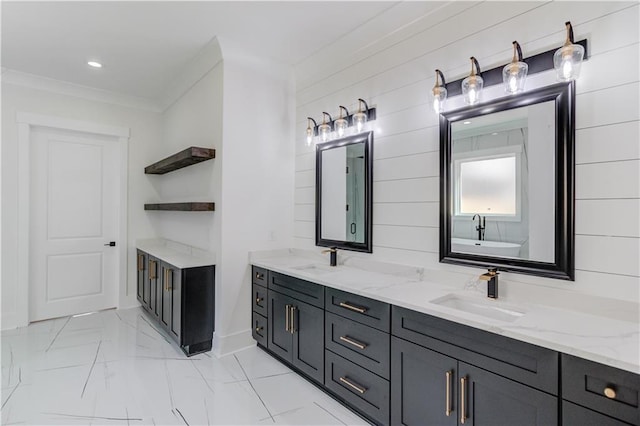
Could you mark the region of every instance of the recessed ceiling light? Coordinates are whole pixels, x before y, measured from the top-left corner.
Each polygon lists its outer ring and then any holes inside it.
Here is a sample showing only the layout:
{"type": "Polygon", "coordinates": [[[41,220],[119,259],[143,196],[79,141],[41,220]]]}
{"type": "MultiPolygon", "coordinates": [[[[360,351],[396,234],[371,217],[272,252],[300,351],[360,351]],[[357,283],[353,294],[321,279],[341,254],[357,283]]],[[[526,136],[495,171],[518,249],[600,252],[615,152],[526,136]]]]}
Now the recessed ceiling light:
{"type": "Polygon", "coordinates": [[[92,67],[97,68],[102,68],[102,64],[98,62],[94,61],[88,61],[87,64],[92,67]]]}
{"type": "Polygon", "coordinates": [[[464,121],[463,124],[466,125],[471,124],[471,121],[464,121]]]}

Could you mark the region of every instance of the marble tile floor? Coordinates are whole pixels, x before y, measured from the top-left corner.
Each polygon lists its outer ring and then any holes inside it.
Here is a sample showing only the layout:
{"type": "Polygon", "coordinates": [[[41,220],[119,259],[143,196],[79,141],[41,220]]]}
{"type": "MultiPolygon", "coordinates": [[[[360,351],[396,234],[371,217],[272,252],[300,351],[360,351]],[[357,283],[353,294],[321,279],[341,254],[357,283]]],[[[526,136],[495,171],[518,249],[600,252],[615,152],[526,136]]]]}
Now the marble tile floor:
{"type": "Polygon", "coordinates": [[[261,350],[254,347],[220,358],[207,353],[187,358],[159,327],[151,322],[141,308],[110,310],[84,316],[63,318],[35,323],[23,328],[1,332],[1,398],[1,424],[58,425],[96,425],[100,424],[159,425],[367,425],[365,421],[261,350]]]}

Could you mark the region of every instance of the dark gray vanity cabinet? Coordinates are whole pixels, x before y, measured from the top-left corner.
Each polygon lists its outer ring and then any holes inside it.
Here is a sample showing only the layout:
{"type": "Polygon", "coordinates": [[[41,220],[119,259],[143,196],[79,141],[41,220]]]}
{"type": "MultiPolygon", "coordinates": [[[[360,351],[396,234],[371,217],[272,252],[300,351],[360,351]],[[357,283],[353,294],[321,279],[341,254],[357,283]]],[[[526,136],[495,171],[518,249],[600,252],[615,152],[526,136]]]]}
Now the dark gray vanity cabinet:
{"type": "Polygon", "coordinates": [[[268,346],[268,332],[269,328],[267,319],[268,315],[268,304],[267,283],[268,271],[258,267],[252,266],[252,336],[258,343],[264,347],[268,346]]]}
{"type": "Polygon", "coordinates": [[[188,356],[207,351],[211,349],[214,329],[215,287],[215,269],[214,265],[188,268],[179,268],[161,259],[139,250],[139,254],[143,254],[146,259],[144,274],[138,271],[138,279],[142,278],[142,293],[138,298],[142,306],[149,314],[181,348],[188,356]]]}
{"type": "Polygon", "coordinates": [[[392,370],[391,379],[392,387],[391,402],[392,424],[419,425],[464,424],[479,425],[522,425],[549,426],[558,424],[558,354],[554,351],[506,338],[428,315],[393,306],[392,311],[392,343],[391,350],[392,370]]]}
{"type": "Polygon", "coordinates": [[[563,425],[624,425],[628,424],[635,425],[640,424],[640,376],[636,374],[562,353],[561,359],[562,365],[562,387],[563,425]]]}
{"type": "Polygon", "coordinates": [[[275,273],[269,271],[268,298],[268,338],[267,345],[268,349],[320,384],[324,382],[324,288],[316,284],[275,273]]]}

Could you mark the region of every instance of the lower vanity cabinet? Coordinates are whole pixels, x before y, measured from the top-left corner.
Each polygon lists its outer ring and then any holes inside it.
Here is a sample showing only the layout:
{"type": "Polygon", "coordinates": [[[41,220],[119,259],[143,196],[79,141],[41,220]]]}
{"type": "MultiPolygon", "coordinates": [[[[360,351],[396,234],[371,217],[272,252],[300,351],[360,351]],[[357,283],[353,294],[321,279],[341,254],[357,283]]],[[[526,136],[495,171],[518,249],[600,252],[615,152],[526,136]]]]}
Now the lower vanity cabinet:
{"type": "Polygon", "coordinates": [[[148,279],[147,254],[141,250],[137,250],[137,278],[136,295],[139,302],[144,306],[144,291],[146,283],[148,279]]]}
{"type": "MultiPolygon", "coordinates": [[[[179,268],[163,260],[146,253],[140,251],[146,258],[145,270],[143,278],[142,294],[139,300],[142,306],[160,325],[188,356],[211,350],[214,328],[215,267],[213,265],[187,268],[179,268]]],[[[142,274],[138,271],[139,279],[142,274]]]]}
{"type": "Polygon", "coordinates": [[[272,352],[290,363],[313,380],[322,384],[324,380],[324,311],[322,307],[318,307],[301,301],[289,295],[268,289],[268,338],[267,347],[272,352]]]}
{"type": "Polygon", "coordinates": [[[562,373],[563,425],[585,425],[589,424],[598,425],[640,425],[640,375],[562,353],[561,359],[562,365],[562,373]],[[586,424],[584,419],[601,419],[599,420],[589,420],[586,424]]]}

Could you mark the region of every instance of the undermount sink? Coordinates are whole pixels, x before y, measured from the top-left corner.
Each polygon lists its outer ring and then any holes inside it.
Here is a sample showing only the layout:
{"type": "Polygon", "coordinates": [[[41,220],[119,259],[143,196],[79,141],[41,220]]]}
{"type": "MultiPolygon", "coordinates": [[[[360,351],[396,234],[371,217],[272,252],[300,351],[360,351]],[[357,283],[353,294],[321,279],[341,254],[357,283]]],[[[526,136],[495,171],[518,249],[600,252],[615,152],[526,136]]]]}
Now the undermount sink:
{"type": "Polygon", "coordinates": [[[479,300],[468,298],[455,294],[450,294],[431,301],[431,303],[486,317],[507,322],[513,322],[524,316],[526,313],[525,311],[502,303],[498,301],[488,300],[479,300]]]}
{"type": "Polygon", "coordinates": [[[314,274],[318,274],[318,275],[336,271],[335,270],[335,267],[317,264],[310,264],[294,267],[290,268],[296,270],[303,272],[314,274]]]}

